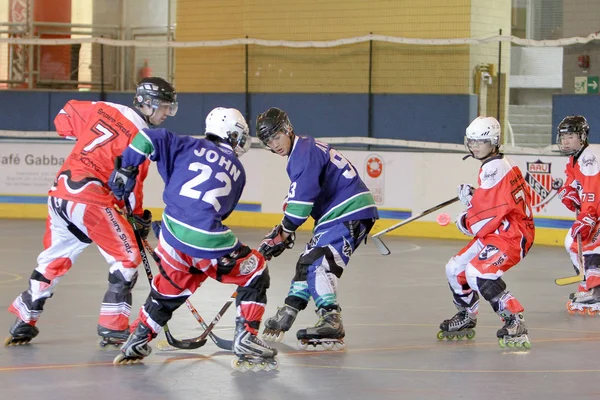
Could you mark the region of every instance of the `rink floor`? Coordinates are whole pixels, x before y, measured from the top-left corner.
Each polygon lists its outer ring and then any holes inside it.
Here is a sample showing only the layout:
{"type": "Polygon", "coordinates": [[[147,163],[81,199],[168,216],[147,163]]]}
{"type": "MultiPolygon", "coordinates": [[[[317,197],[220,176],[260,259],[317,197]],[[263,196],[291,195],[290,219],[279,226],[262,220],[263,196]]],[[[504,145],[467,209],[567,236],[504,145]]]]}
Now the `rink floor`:
{"type": "MultiPolygon", "coordinates": [[[[276,371],[253,373],[234,372],[229,365],[233,355],[219,349],[210,341],[202,348],[192,351],[155,351],[140,365],[112,366],[117,350],[100,350],[96,333],[97,315],[106,285],[107,265],[93,245],[86,249],[69,274],[62,280],[39,322],[40,334],[30,345],[0,349],[0,399],[78,399],[93,400],[122,399],[371,399],[600,399],[600,317],[569,316],[565,308],[568,295],[575,287],[557,287],[554,278],[570,275],[573,271],[562,248],[534,246],[529,257],[504,276],[509,288],[525,307],[533,349],[527,351],[503,350],[498,345],[494,333],[502,325],[487,303],[482,303],[475,339],[449,342],[435,339],[440,321],[453,315],[455,311],[445,279],[444,264],[466,242],[384,237],[393,255],[382,257],[371,243],[360,248],[354,256],[340,283],[340,300],[343,310],[347,347],[344,351],[301,351],[296,349],[295,329],[314,324],[316,320],[312,303],[298,318],[292,331],[278,344],[280,368],[276,371]]],[[[41,247],[44,221],[0,220],[0,306],[5,310],[16,295],[27,287],[27,281],[41,247]]],[[[296,248],[286,252],[270,264],[271,278],[267,315],[272,315],[285,297],[298,254],[309,234],[299,234],[296,248]]],[[[210,321],[235,288],[208,281],[190,299],[205,319],[210,321]]],[[[187,308],[181,307],[170,323],[172,333],[179,338],[195,337],[202,332],[187,308]]],[[[232,306],[214,331],[222,337],[232,339],[235,313],[232,306]]],[[[142,270],[134,294],[135,315],[149,290],[145,274],[142,270]]],[[[243,242],[256,247],[265,230],[234,229],[243,242]]],[[[14,319],[6,310],[0,314],[0,325],[5,337],[14,319]]],[[[162,333],[155,341],[164,341],[162,333]]]]}

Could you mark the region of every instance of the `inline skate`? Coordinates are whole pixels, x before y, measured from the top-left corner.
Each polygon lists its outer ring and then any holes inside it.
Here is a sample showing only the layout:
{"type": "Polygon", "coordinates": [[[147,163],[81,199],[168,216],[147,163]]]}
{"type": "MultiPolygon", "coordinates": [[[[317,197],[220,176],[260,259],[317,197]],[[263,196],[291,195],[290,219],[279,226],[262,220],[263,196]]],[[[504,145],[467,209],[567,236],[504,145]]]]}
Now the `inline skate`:
{"type": "Polygon", "coordinates": [[[299,330],[297,336],[298,341],[297,346],[301,349],[305,349],[310,345],[314,347],[321,346],[327,350],[340,350],[346,347],[343,339],[345,334],[341,316],[341,309],[337,307],[334,309],[328,310],[324,308],[320,308],[316,312],[319,318],[315,326],[299,330]]]}

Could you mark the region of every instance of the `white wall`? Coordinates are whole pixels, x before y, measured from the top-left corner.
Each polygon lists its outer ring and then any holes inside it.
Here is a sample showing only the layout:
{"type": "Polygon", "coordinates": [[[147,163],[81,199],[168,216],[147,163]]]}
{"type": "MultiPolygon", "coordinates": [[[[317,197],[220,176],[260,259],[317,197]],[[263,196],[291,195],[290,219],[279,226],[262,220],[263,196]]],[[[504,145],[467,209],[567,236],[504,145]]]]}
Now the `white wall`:
{"type": "MultiPolygon", "coordinates": [[[[385,209],[407,209],[416,213],[456,196],[456,185],[465,182],[476,185],[479,162],[471,158],[463,161],[462,154],[432,153],[343,151],[346,158],[353,163],[361,176],[367,181],[369,186],[384,191],[379,207],[385,209]],[[377,180],[366,177],[366,162],[376,153],[384,162],[383,172],[377,180]]],[[[72,145],[68,143],[4,143],[0,147],[0,167],[4,173],[0,177],[0,196],[15,195],[45,195],[60,166],[60,159],[67,156],[72,145]],[[47,160],[46,165],[27,164],[25,160],[47,160]],[[17,165],[14,160],[17,155],[20,161],[17,165]]],[[[247,185],[241,201],[261,203],[263,213],[280,213],[283,198],[287,192],[289,183],[285,170],[286,159],[259,148],[253,148],[241,158],[247,172],[247,185]]],[[[567,158],[555,156],[521,156],[511,156],[526,176],[527,162],[539,161],[550,163],[553,178],[564,178],[564,168],[567,158]]],[[[161,208],[163,183],[153,166],[145,187],[145,206],[161,208]]],[[[538,215],[549,217],[573,217],[555,198],[538,215]]],[[[463,208],[459,203],[445,209],[452,215],[458,214],[463,208]]],[[[433,221],[437,215],[433,214],[423,219],[433,221]]]]}

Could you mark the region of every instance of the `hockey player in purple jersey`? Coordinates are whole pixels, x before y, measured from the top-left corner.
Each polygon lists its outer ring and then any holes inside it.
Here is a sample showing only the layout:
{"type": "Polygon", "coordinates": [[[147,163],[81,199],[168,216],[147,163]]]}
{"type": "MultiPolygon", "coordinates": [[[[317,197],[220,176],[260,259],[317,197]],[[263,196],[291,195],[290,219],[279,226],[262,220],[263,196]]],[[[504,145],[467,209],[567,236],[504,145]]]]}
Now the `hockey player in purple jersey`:
{"type": "Polygon", "coordinates": [[[247,124],[239,110],[219,107],[211,111],[206,118],[206,138],[180,136],[163,129],[146,129],[138,133],[123,154],[121,167],[115,170],[110,180],[111,188],[117,198],[125,198],[135,185],[135,170],[147,157],[156,163],[158,171],[165,183],[163,198],[165,205],[158,245],[155,251],[160,259],[160,273],[154,277],[150,294],[139,315],[136,328],[122,347],[115,364],[140,360],[152,352],[148,342],[153,339],[170,319],[174,311],[209,277],[221,282],[238,285],[236,301],[237,313],[233,351],[239,358],[235,365],[247,364],[252,365],[258,360],[261,366],[276,367],[276,350],[272,349],[256,336],[263,315],[266,302],[266,290],[269,286],[269,275],[267,265],[263,255],[241,243],[223,222],[235,208],[242,194],[246,179],[245,170],[238,158],[250,148],[250,138],[247,124]]]}
{"type": "Polygon", "coordinates": [[[342,324],[341,311],[337,298],[337,284],[351,256],[370,231],[378,215],[372,194],[358,175],[353,165],[340,153],[328,145],[313,138],[296,135],[286,113],[278,108],[271,108],[258,116],[256,125],[258,138],[267,149],[282,156],[288,156],[287,171],[291,182],[282,221],[263,240],[259,249],[267,259],[280,255],[285,249],[293,246],[296,229],[311,216],[315,221],[313,236],[306,246],[296,265],[296,271],[283,307],[278,308],[276,315],[265,320],[264,340],[280,341],[286,331],[290,329],[299,311],[306,308],[311,297],[315,302],[318,321],[315,326],[297,331],[300,349],[311,345],[321,345],[328,350],[336,346],[343,348],[345,332],[342,324]]]}

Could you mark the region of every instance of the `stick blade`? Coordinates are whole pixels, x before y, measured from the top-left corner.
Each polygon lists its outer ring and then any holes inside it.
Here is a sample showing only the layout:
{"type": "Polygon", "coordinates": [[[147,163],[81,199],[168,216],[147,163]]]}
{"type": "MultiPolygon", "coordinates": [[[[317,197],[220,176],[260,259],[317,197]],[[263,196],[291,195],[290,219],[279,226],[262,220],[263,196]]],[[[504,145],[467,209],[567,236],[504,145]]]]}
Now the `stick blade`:
{"type": "Polygon", "coordinates": [[[206,337],[200,340],[200,338],[178,340],[171,335],[169,331],[165,330],[165,335],[167,339],[168,344],[176,348],[188,350],[197,349],[205,345],[207,341],[206,337]]]}
{"type": "Polygon", "coordinates": [[[154,343],[153,342],[155,348],[160,351],[174,351],[181,350],[177,348],[170,345],[166,339],[162,339],[154,343]]]}
{"type": "Polygon", "coordinates": [[[389,255],[392,253],[391,252],[388,247],[384,244],[382,240],[377,237],[372,237],[371,239],[379,251],[382,255],[389,255]]]}
{"type": "Polygon", "coordinates": [[[233,349],[233,341],[225,339],[219,338],[218,336],[214,335],[210,335],[211,339],[212,339],[216,346],[224,350],[227,350],[232,351],[233,349]]]}
{"type": "Polygon", "coordinates": [[[577,283],[583,280],[583,277],[579,275],[575,276],[559,278],[555,279],[555,284],[559,286],[563,286],[577,283]]]}

